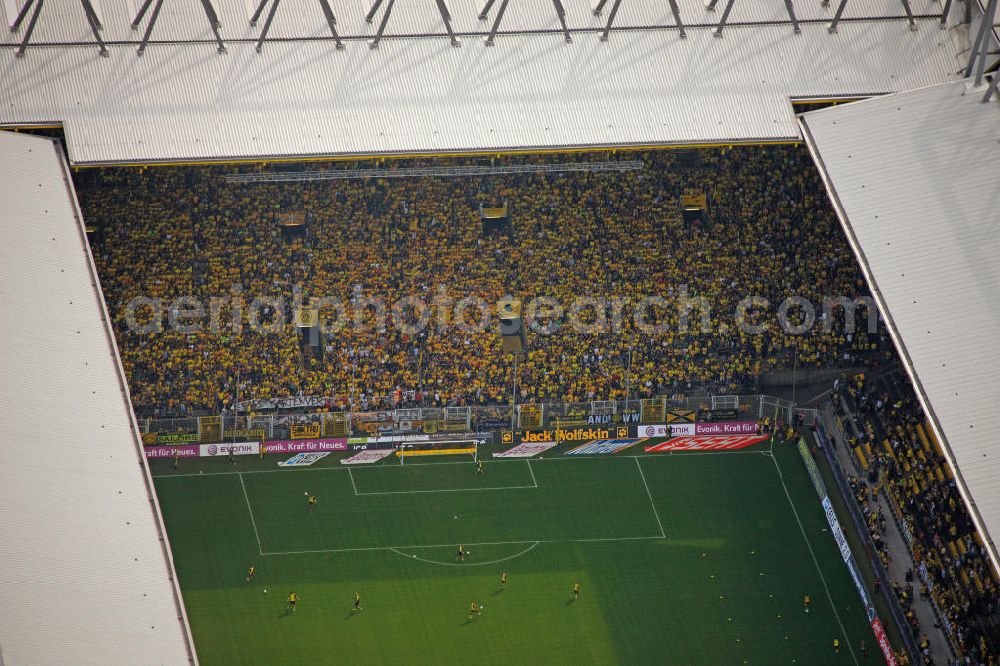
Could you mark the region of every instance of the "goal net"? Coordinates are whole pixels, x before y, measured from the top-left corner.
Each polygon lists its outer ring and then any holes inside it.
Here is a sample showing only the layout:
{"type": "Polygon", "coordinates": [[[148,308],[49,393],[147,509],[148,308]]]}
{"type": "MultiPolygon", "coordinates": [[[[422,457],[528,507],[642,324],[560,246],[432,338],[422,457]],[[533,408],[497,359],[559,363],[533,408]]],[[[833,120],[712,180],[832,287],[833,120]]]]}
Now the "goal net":
{"type": "Polygon", "coordinates": [[[408,441],[399,443],[396,447],[395,453],[403,464],[405,459],[414,457],[451,455],[468,456],[474,460],[478,460],[478,450],[483,441],[479,439],[453,439],[449,440],[425,441],[408,441]]]}

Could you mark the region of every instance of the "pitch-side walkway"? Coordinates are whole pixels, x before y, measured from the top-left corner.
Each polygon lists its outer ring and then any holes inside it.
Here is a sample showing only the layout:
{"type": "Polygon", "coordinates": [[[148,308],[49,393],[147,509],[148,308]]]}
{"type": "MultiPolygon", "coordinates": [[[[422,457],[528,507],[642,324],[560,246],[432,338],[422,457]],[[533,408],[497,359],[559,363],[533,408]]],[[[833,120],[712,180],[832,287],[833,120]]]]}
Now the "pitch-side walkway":
{"type": "MultiPolygon", "coordinates": [[[[890,559],[887,571],[891,581],[897,583],[903,588],[906,584],[905,575],[907,570],[916,568],[909,551],[892,515],[892,510],[885,498],[883,493],[879,493],[878,504],[886,518],[886,531],[884,537],[890,559]]],[[[922,634],[926,634],[930,642],[932,659],[934,664],[948,664],[953,660],[947,639],[942,629],[936,627],[937,620],[930,602],[921,599],[919,594],[920,584],[919,577],[914,573],[914,596],[913,609],[919,622],[921,634],[915,637],[918,642],[922,634]]],[[[840,436],[836,428],[827,429],[838,441],[834,453],[842,469],[849,475],[864,478],[863,474],[857,469],[847,451],[847,445],[840,436]]],[[[826,423],[832,423],[835,417],[828,401],[823,406],[823,416],[826,423]]],[[[849,411],[845,411],[849,419],[854,419],[849,411]]]]}

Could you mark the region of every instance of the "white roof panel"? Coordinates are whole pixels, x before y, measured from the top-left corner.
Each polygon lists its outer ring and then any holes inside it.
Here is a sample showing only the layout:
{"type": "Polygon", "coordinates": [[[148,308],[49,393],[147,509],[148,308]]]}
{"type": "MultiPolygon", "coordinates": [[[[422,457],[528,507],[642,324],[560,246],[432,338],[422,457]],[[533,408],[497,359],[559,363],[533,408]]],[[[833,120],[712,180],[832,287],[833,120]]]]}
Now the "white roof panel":
{"type": "Polygon", "coordinates": [[[970,90],[960,81],[805,114],[801,120],[850,240],[904,358],[921,401],[960,478],[960,488],[991,548],[994,565],[1000,570],[996,544],[1000,531],[1000,414],[992,388],[1000,374],[1000,260],[1000,178],[1000,110],[997,103],[981,104],[984,89],[970,90]]]}
{"type": "MultiPolygon", "coordinates": [[[[842,22],[838,34],[828,34],[825,23],[803,24],[802,34],[794,35],[789,25],[729,26],[720,40],[707,28],[692,28],[684,41],[668,30],[627,30],[613,33],[605,44],[593,33],[579,33],[569,45],[558,35],[500,35],[489,49],[481,36],[465,37],[460,49],[439,38],[391,38],[374,50],[355,40],[339,53],[329,41],[268,42],[258,55],[252,42],[230,42],[228,54],[217,55],[214,44],[153,44],[138,58],[133,45],[110,45],[110,58],[99,58],[95,47],[29,48],[24,58],[0,61],[0,123],[11,124],[56,120],[65,122],[71,160],[76,163],[457,151],[799,139],[788,99],[880,94],[950,80],[959,67],[947,33],[926,18],[913,33],[902,20],[842,22]]],[[[415,0],[399,1],[389,24],[403,31],[415,0]]],[[[567,14],[588,22],[594,17],[576,7],[567,14]]],[[[508,12],[529,4],[511,0],[508,12]]],[[[531,3],[550,11],[551,3],[531,3]]]]}
{"type": "Polygon", "coordinates": [[[0,661],[9,665],[81,665],[190,664],[193,650],[150,479],[146,475],[123,376],[61,149],[52,140],[0,131],[0,341],[0,482],[0,661]]]}

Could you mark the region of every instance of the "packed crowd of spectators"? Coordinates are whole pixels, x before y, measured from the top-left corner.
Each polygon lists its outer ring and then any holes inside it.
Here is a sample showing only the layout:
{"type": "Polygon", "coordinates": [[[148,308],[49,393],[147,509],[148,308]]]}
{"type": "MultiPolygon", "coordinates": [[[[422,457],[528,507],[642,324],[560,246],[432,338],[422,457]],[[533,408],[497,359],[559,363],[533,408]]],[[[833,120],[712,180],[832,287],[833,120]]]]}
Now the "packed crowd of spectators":
{"type": "MultiPolygon", "coordinates": [[[[918,583],[921,598],[933,598],[944,617],[944,628],[957,646],[963,664],[995,664],[1000,662],[1000,585],[995,579],[982,544],[921,409],[906,382],[873,381],[862,374],[837,382],[833,396],[835,406],[845,402],[861,429],[850,434],[848,442],[867,477],[852,479],[852,486],[865,507],[874,507],[879,492],[890,493],[893,510],[898,511],[917,571],[907,571],[907,583],[895,590],[916,637],[921,629],[911,608],[915,592],[913,585],[918,583]]],[[[881,509],[869,509],[868,514],[873,534],[884,535],[885,527],[881,509]]],[[[929,653],[925,635],[918,642],[926,657],[929,653]]],[[[885,564],[889,555],[875,543],[885,564]]]]}
{"type": "MultiPolygon", "coordinates": [[[[370,309],[362,327],[349,324],[325,337],[322,361],[304,361],[288,307],[277,314],[275,330],[265,334],[229,325],[235,306],[219,306],[220,329],[181,333],[168,327],[169,304],[179,297],[194,296],[208,312],[211,298],[241,297],[245,309],[255,297],[334,296],[349,306],[374,296],[391,305],[404,296],[458,300],[473,295],[493,304],[508,293],[528,301],[537,296],[553,297],[566,307],[578,296],[637,300],[645,296],[705,298],[711,308],[711,323],[704,331],[697,307],[685,332],[675,306],[653,308],[652,320],[667,330],[643,333],[626,305],[622,326],[613,332],[579,333],[560,319],[550,335],[529,332],[529,354],[518,365],[517,400],[573,402],[706,391],[725,392],[751,387],[760,373],[782,368],[852,367],[882,359],[884,334],[867,334],[865,308],[858,310],[856,333],[845,333],[839,309],[831,331],[822,329],[821,300],[828,296],[859,297],[868,293],[806,151],[795,145],[677,153],[669,151],[628,154],[646,165],[639,171],[230,184],[224,175],[261,168],[240,166],[113,168],[80,172],[77,187],[85,220],[98,229],[91,241],[136,408],[174,414],[225,409],[237,400],[305,395],[335,396],[335,403],[362,407],[389,406],[405,395],[438,405],[503,403],[511,401],[512,361],[501,352],[495,317],[483,333],[467,332],[435,314],[428,329],[416,333],[374,326],[370,309]],[[779,328],[776,310],[786,296],[807,298],[817,309],[817,322],[807,335],[794,335],[779,328]],[[125,323],[130,301],[136,297],[163,298],[162,332],[136,332],[125,323]],[[684,223],[679,198],[687,188],[706,192],[712,198],[711,223],[684,223]],[[511,213],[510,234],[484,235],[478,207],[507,201],[511,213]],[[766,326],[758,335],[736,326],[736,305],[750,295],[769,299],[770,308],[755,310],[753,323],[766,326]],[[277,220],[288,212],[302,216],[307,230],[297,239],[283,236],[277,220]]],[[[619,159],[606,154],[493,158],[493,164],[619,159]]],[[[311,164],[309,170],[336,169],[364,165],[311,164]]],[[[151,308],[138,309],[138,321],[147,324],[151,308]]],[[[324,323],[337,312],[320,311],[324,323]]],[[[487,163],[491,160],[466,159],[457,163],[487,163]]]]}

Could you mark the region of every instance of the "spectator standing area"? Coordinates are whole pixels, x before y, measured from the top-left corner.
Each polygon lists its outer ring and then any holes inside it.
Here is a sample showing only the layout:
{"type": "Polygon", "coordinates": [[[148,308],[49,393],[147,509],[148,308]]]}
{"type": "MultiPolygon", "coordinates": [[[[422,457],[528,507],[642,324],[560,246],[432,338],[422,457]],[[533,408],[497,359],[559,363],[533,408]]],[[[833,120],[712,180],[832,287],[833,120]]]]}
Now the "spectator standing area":
{"type": "Polygon", "coordinates": [[[339,464],[332,455],[305,469],[279,469],[273,461],[242,458],[236,471],[226,460],[185,460],[178,473],[168,461],[156,461],[156,478],[202,663],[290,664],[344,662],[356,663],[511,664],[770,663],[861,664],[860,641],[877,657],[865,614],[795,445],[762,443],[751,449],[718,453],[642,454],[643,443],[604,457],[562,456],[574,443],[546,451],[543,458],[486,461],[483,476],[466,455],[449,460],[386,462],[361,468],[339,464]],[[285,608],[290,590],[301,595],[294,615],[285,608]],[[480,617],[467,619],[472,599],[483,607],[480,617]],[[364,612],[352,612],[354,592],[362,595],[364,612]],[[318,497],[318,505],[309,511],[304,493],[318,497]],[[244,580],[250,563],[257,567],[254,582],[244,580]],[[576,581],[583,587],[579,599],[572,598],[576,581]]]}
{"type": "MultiPolygon", "coordinates": [[[[643,168],[620,172],[558,171],[559,163],[624,163],[624,157],[598,153],[402,161],[398,166],[547,165],[550,172],[485,176],[366,178],[247,184],[230,179],[259,169],[234,166],[83,170],[78,175],[81,203],[87,222],[97,227],[94,250],[138,412],[178,415],[231,408],[235,400],[303,395],[331,396],[331,405],[363,411],[402,405],[509,404],[513,369],[502,351],[495,318],[477,331],[481,311],[471,306],[462,320],[454,307],[437,310],[437,304],[481,297],[490,308],[505,295],[554,298],[567,311],[581,297],[623,302],[621,325],[609,332],[576,329],[563,321],[542,335],[530,330],[530,353],[518,363],[517,402],[572,402],[649,397],[702,390],[733,394],[775,368],[800,368],[858,367],[881,359],[889,338],[866,325],[869,312],[859,307],[855,333],[845,332],[839,308],[829,329],[817,318],[808,335],[791,335],[778,326],[776,311],[791,289],[823,315],[824,297],[867,295],[807,153],[801,145],[629,153],[626,160],[643,168]],[[306,359],[289,318],[296,288],[306,297],[337,299],[347,311],[344,324],[320,339],[326,353],[306,359]],[[387,310],[380,319],[356,304],[374,296],[388,307],[410,298],[435,309],[427,327],[412,333],[400,330],[387,310]],[[190,333],[169,325],[173,304],[191,296],[209,313],[213,299],[224,299],[214,332],[206,315],[190,333]],[[284,315],[263,311],[264,333],[232,325],[234,293],[242,299],[244,321],[253,299],[283,299],[284,315]],[[511,202],[511,233],[498,236],[483,233],[479,206],[495,198],[511,202]],[[686,187],[713,193],[712,224],[683,221],[680,202],[686,187]],[[761,316],[761,335],[748,335],[736,325],[736,306],[749,295],[768,299],[772,308],[761,316]],[[279,234],[279,219],[285,210],[302,211],[308,227],[302,238],[279,234]],[[635,304],[648,296],[670,303],[645,313],[660,331],[652,334],[640,330],[635,304]],[[681,323],[677,302],[685,294],[708,304],[710,322],[694,307],[689,325],[681,323]],[[129,304],[161,302],[159,310],[129,304]]],[[[333,176],[353,165],[327,164],[287,167],[333,176]]],[[[340,320],[336,308],[320,308],[321,323],[340,320]]],[[[616,321],[608,305],[602,319],[616,321]]]]}

